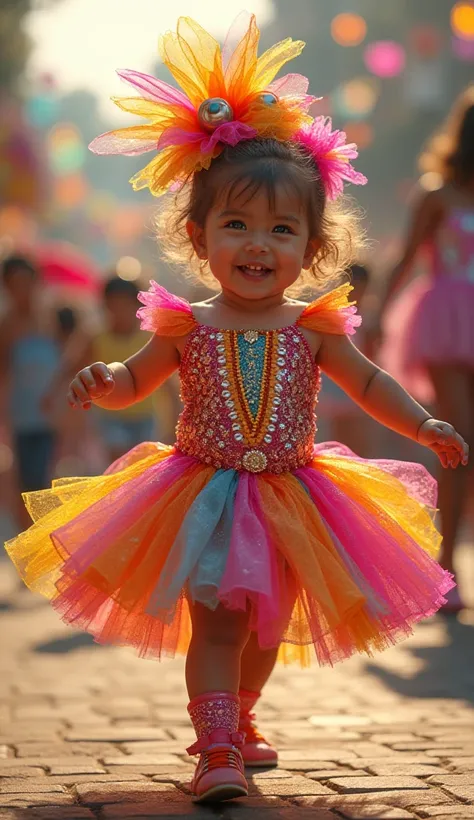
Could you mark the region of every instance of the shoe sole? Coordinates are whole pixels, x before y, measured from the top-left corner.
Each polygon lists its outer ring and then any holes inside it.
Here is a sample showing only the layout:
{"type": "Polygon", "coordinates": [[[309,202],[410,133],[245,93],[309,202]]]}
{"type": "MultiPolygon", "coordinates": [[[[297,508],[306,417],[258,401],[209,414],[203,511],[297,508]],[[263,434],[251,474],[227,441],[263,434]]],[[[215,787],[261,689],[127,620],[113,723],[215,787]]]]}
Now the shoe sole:
{"type": "Polygon", "coordinates": [[[248,797],[248,790],[241,786],[234,784],[222,784],[209,789],[202,795],[193,797],[193,802],[199,803],[202,802],[220,802],[233,799],[239,797],[248,797]]]}

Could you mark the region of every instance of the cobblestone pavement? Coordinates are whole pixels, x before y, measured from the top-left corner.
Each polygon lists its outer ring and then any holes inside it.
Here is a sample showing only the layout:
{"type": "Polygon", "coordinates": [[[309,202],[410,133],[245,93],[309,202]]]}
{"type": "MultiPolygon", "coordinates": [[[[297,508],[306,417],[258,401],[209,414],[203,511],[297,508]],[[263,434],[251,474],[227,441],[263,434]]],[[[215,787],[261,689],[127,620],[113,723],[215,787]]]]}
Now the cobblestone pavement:
{"type": "MultiPolygon", "coordinates": [[[[461,620],[438,617],[420,626],[414,638],[370,661],[359,657],[330,670],[279,669],[268,687],[259,712],[261,727],[280,749],[280,769],[250,775],[250,798],[211,808],[192,805],[187,787],[194,766],[183,750],[194,738],[187,718],[182,659],[160,664],[138,660],[130,651],[98,647],[86,636],[65,628],[42,600],[19,588],[7,561],[0,561],[0,612],[2,643],[0,690],[0,820],[72,820],[128,818],[225,818],[229,820],[333,820],[337,818],[435,818],[454,820],[474,817],[474,610],[464,613],[461,620]]],[[[467,573],[473,580],[472,555],[466,547],[467,573]]]]}

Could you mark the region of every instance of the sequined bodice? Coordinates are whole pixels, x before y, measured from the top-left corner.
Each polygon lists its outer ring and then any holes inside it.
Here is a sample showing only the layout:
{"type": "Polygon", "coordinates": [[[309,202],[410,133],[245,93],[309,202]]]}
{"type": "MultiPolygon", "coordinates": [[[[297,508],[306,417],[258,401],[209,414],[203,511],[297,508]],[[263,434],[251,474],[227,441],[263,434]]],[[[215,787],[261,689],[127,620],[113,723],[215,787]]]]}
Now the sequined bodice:
{"type": "Polygon", "coordinates": [[[456,208],[451,212],[440,230],[433,247],[433,269],[435,274],[453,276],[464,279],[474,283],[474,209],[456,208]]]}
{"type": "Polygon", "coordinates": [[[312,460],[316,425],[314,409],[320,382],[319,368],[315,365],[306,340],[298,327],[292,326],[276,331],[220,331],[204,326],[198,326],[189,337],[181,364],[181,384],[184,407],[177,426],[177,448],[217,468],[279,473],[294,469],[312,460]]]}

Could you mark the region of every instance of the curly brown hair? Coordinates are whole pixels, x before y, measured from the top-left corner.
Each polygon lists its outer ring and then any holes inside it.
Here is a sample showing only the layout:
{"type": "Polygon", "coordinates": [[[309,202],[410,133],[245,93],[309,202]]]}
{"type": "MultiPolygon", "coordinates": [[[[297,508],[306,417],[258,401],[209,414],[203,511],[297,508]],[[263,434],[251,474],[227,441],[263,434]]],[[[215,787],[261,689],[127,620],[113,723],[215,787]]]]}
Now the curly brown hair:
{"type": "Polygon", "coordinates": [[[191,220],[203,228],[209,212],[218,197],[229,198],[236,195],[248,201],[262,188],[266,191],[270,206],[273,210],[278,186],[283,186],[300,197],[305,206],[311,239],[317,239],[320,244],[311,268],[303,271],[292,290],[297,293],[307,287],[323,287],[337,282],[358,255],[364,243],[364,235],[360,225],[360,216],[355,206],[344,198],[336,203],[328,202],[316,164],[310,154],[300,145],[268,138],[246,140],[233,147],[225,146],[221,154],[213,160],[208,170],[202,170],[194,174],[178,193],[172,194],[157,215],[157,227],[163,253],[168,260],[181,266],[206,285],[215,288],[216,282],[206,261],[199,260],[190,242],[186,229],[186,223],[191,220]]]}
{"type": "Polygon", "coordinates": [[[453,182],[458,185],[463,186],[469,183],[474,178],[474,84],[470,84],[457,98],[445,121],[425,145],[419,158],[420,171],[438,173],[444,182],[453,182]]]}

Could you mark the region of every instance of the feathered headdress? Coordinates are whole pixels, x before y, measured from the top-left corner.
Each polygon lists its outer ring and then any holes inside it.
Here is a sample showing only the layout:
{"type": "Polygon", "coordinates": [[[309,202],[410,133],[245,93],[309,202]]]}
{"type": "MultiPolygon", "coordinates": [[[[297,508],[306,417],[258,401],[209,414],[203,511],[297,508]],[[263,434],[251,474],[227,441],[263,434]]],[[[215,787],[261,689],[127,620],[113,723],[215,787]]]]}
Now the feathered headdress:
{"type": "Polygon", "coordinates": [[[299,141],[310,151],[318,164],[328,196],[332,198],[342,187],[342,181],[335,183],[335,174],[359,184],[367,180],[352,168],[348,159],[358,155],[354,145],[346,146],[343,132],[329,132],[343,137],[335,140],[328,139],[327,124],[324,129],[324,143],[318,140],[316,122],[308,113],[309,106],[318,99],[307,94],[309,80],[300,74],[288,74],[275,81],[275,76],[287,62],[300,54],[305,44],[289,38],[277,44],[258,57],[257,52],[260,34],[255,17],[242,13],[231,27],[222,49],[215,39],[194,21],[186,17],[179,19],[176,33],[168,32],[159,40],[160,57],[182,90],[146,74],[131,70],[118,70],[119,77],[140,92],[141,96],[113,98],[114,103],[125,111],[139,115],[149,120],[148,124],[121,128],[98,136],[89,146],[94,153],[134,155],[152,151],[157,152],[149,164],[130,180],[135,190],[147,187],[156,197],[186,181],[193,173],[209,166],[226,144],[235,145],[241,141],[258,137],[271,137],[283,141],[299,141]],[[343,164],[345,174],[338,173],[343,164]]]}

